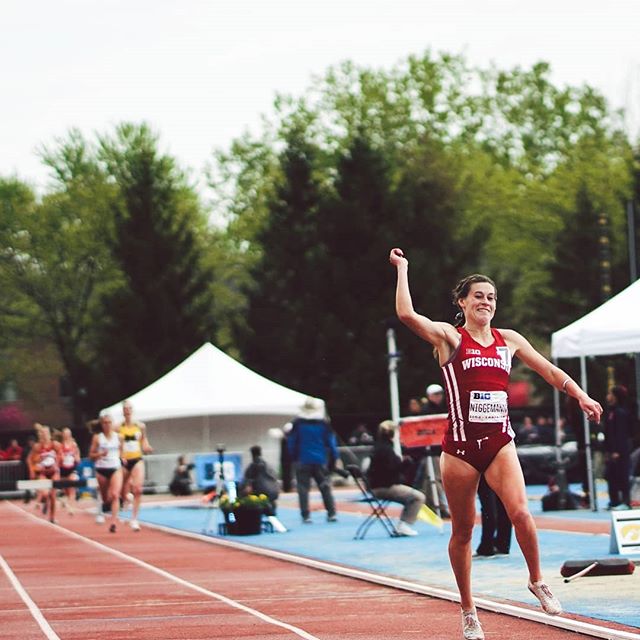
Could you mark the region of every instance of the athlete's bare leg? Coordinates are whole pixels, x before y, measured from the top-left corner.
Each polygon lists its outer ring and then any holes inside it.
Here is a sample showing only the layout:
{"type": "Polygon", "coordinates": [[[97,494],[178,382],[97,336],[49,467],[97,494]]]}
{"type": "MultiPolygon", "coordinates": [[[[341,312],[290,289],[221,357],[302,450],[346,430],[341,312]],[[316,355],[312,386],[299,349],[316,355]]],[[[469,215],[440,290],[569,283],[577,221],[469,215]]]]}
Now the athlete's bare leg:
{"type": "Polygon", "coordinates": [[[122,484],[123,473],[121,468],[118,468],[106,482],[105,492],[103,494],[103,500],[106,493],[106,501],[110,501],[111,513],[111,526],[115,526],[117,522],[119,511],[119,500],[122,484]]]}
{"type": "Polygon", "coordinates": [[[129,488],[134,497],[133,502],[131,520],[137,520],[140,505],[145,473],[145,465],[144,460],[140,460],[129,473],[129,488]]]}
{"type": "Polygon", "coordinates": [[[516,538],[524,556],[532,583],[542,580],[537,532],[534,520],[529,511],[528,507],[524,477],[517,455],[515,444],[511,442],[500,450],[484,474],[488,484],[496,493],[502,502],[515,530],[516,538]]]}
{"type": "Polygon", "coordinates": [[[442,479],[451,517],[452,531],[448,549],[450,560],[460,595],[462,610],[468,611],[474,608],[471,586],[472,538],[472,533],[476,517],[476,496],[480,475],[476,469],[467,463],[449,454],[442,452],[440,462],[442,479]]]}

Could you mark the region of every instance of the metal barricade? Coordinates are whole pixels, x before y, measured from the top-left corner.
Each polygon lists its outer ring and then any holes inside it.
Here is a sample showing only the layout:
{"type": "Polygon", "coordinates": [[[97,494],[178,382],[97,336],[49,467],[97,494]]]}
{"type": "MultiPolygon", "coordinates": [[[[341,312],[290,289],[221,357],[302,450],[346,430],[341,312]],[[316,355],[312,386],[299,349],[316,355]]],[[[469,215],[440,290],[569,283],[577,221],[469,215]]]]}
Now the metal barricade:
{"type": "Polygon", "coordinates": [[[24,464],[18,460],[14,461],[0,461],[0,493],[7,494],[14,494],[16,491],[17,482],[25,478],[24,464]]]}

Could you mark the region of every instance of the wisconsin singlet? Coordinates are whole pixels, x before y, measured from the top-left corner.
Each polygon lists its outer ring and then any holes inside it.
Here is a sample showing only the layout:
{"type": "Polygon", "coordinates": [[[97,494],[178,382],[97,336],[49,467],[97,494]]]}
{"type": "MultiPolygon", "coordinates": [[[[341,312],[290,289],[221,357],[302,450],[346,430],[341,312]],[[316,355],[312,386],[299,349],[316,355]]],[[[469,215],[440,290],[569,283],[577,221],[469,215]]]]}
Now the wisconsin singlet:
{"type": "Polygon", "coordinates": [[[122,456],[127,470],[132,469],[138,461],[142,459],[142,441],[143,433],[138,423],[132,424],[122,424],[118,430],[123,439],[123,443],[122,456]]]}
{"type": "Polygon", "coordinates": [[[494,340],[491,345],[485,347],[474,340],[465,328],[457,327],[461,337],[459,346],[442,369],[448,404],[448,428],[442,441],[443,451],[465,461],[482,473],[486,470],[500,449],[515,437],[509,419],[507,390],[511,366],[511,353],[498,329],[490,329],[494,340]]]}

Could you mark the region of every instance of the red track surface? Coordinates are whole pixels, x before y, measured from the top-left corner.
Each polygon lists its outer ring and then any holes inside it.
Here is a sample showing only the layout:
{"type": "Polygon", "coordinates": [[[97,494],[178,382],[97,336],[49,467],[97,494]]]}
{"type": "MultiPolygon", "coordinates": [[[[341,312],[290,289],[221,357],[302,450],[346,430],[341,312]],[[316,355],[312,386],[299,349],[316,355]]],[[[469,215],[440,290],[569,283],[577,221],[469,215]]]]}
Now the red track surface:
{"type": "MultiPolygon", "coordinates": [[[[369,640],[378,638],[461,639],[459,608],[455,603],[399,591],[204,542],[179,537],[145,528],[137,534],[124,525],[113,535],[86,514],[60,514],[61,526],[52,526],[26,506],[0,502],[0,553],[59,639],[66,640],[117,639],[128,640],[185,639],[272,640],[304,638],[327,640],[369,640]],[[293,626],[295,630],[278,626],[275,622],[293,626]],[[256,612],[272,619],[261,619],[256,612]]],[[[0,570],[0,638],[33,640],[46,637],[4,572],[0,570]]],[[[487,640],[502,638],[517,640],[573,640],[587,636],[504,615],[480,612],[487,640]]]]}

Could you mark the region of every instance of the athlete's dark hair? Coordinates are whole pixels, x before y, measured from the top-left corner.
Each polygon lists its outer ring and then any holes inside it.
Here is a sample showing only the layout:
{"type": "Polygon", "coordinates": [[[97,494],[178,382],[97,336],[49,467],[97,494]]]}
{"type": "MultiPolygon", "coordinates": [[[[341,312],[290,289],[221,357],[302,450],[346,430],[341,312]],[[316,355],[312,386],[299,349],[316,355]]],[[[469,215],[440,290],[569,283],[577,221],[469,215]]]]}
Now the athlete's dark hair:
{"type": "Polygon", "coordinates": [[[488,283],[492,285],[494,289],[497,298],[497,288],[493,280],[487,276],[480,274],[473,274],[461,279],[452,291],[452,301],[458,312],[455,317],[454,326],[458,327],[463,325],[465,320],[464,314],[460,309],[458,302],[469,294],[472,285],[478,283],[488,283]]]}

